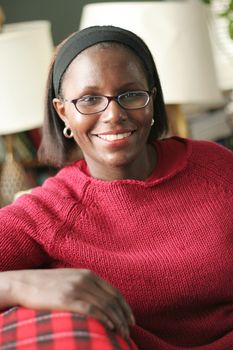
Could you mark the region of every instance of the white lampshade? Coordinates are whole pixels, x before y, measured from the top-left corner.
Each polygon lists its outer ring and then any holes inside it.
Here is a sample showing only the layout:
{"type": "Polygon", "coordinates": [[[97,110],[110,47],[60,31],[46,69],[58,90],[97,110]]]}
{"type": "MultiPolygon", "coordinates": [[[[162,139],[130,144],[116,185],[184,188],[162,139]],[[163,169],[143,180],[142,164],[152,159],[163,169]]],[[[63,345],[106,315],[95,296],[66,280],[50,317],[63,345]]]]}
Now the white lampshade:
{"type": "Polygon", "coordinates": [[[160,77],[165,100],[166,104],[197,104],[216,105],[222,101],[222,97],[218,86],[211,46],[203,5],[197,0],[191,1],[175,1],[131,2],[99,3],[84,5],[80,26],[81,29],[93,25],[115,25],[133,31],[145,41],[152,52],[158,71],[160,77]]]}
{"type": "Polygon", "coordinates": [[[52,53],[53,47],[50,24],[48,21],[35,21],[31,22],[25,22],[5,25],[0,35],[0,130],[0,135],[10,134],[42,126],[44,111],[44,98],[47,74],[52,53]]]}

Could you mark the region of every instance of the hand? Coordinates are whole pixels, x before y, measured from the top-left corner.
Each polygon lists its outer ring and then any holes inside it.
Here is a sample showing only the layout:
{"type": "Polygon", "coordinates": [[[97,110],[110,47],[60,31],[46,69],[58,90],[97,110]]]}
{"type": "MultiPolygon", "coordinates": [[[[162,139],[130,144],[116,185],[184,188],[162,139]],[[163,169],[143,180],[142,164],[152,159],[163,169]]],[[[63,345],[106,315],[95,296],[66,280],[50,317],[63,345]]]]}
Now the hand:
{"type": "Polygon", "coordinates": [[[129,326],[135,323],[133,314],[130,308],[119,291],[114,288],[96,275],[92,271],[84,269],[53,269],[49,270],[26,270],[6,272],[11,275],[11,282],[13,279],[13,292],[16,303],[22,306],[35,309],[62,310],[74,312],[92,316],[106,324],[109,328],[118,332],[124,337],[129,336],[129,326]]]}

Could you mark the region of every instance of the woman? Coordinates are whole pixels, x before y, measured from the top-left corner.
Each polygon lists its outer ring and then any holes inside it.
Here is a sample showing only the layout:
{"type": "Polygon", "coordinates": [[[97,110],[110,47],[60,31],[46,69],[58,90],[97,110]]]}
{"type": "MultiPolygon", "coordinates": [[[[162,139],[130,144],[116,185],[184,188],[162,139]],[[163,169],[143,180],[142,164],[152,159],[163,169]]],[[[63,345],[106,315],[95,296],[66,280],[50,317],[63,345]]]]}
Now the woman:
{"type": "MultiPolygon", "coordinates": [[[[232,181],[233,153],[212,142],[191,140],[176,137],[161,139],[167,129],[166,115],[160,83],[152,56],[144,42],[131,32],[112,26],[97,26],[75,33],[60,46],[50,70],[47,91],[47,107],[40,156],[42,160],[63,167],[56,176],[49,179],[29,195],[22,196],[13,204],[1,210],[1,244],[0,305],[2,309],[17,305],[22,306],[2,315],[2,349],[9,347],[9,323],[14,320],[14,328],[21,329],[20,334],[25,337],[20,320],[32,322],[36,310],[40,321],[48,318],[54,321],[43,327],[46,337],[40,334],[39,343],[50,340],[51,349],[75,348],[94,349],[150,349],[169,350],[193,348],[198,349],[231,349],[233,345],[233,248],[232,181]],[[81,149],[84,159],[72,162],[77,148],[81,149]],[[61,325],[64,318],[69,320],[61,325]]],[[[27,338],[34,339],[35,326],[27,338]]]]}

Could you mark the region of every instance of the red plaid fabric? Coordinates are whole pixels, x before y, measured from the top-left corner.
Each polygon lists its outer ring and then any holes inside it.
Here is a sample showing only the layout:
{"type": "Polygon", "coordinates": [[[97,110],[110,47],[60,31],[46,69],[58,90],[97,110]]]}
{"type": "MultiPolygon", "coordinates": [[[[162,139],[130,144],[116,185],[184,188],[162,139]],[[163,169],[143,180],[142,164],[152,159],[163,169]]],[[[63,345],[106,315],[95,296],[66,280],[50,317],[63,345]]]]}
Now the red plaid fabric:
{"type": "Polygon", "coordinates": [[[3,350],[138,350],[132,340],[125,340],[121,337],[113,332],[107,330],[103,324],[93,318],[74,313],[57,311],[48,312],[32,310],[20,307],[14,307],[0,314],[0,349],[3,350]]]}

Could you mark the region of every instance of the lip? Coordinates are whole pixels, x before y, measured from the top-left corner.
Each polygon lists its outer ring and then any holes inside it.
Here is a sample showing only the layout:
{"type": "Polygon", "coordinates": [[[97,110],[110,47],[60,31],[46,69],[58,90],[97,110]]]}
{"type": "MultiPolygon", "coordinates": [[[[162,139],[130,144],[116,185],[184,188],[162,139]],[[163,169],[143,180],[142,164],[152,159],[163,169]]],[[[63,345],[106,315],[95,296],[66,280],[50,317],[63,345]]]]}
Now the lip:
{"type": "Polygon", "coordinates": [[[105,132],[97,133],[93,134],[96,136],[103,135],[114,135],[128,133],[132,133],[136,131],[136,129],[119,129],[115,130],[110,130],[105,132]]]}
{"type": "Polygon", "coordinates": [[[111,147],[109,148],[116,147],[121,147],[126,145],[129,143],[132,136],[135,132],[136,130],[125,129],[122,129],[118,130],[114,130],[102,133],[95,134],[94,136],[97,137],[98,140],[107,147],[111,147]],[[127,135],[122,138],[116,139],[105,139],[104,136],[107,137],[105,136],[121,135],[119,134],[123,134],[127,135]]]}

